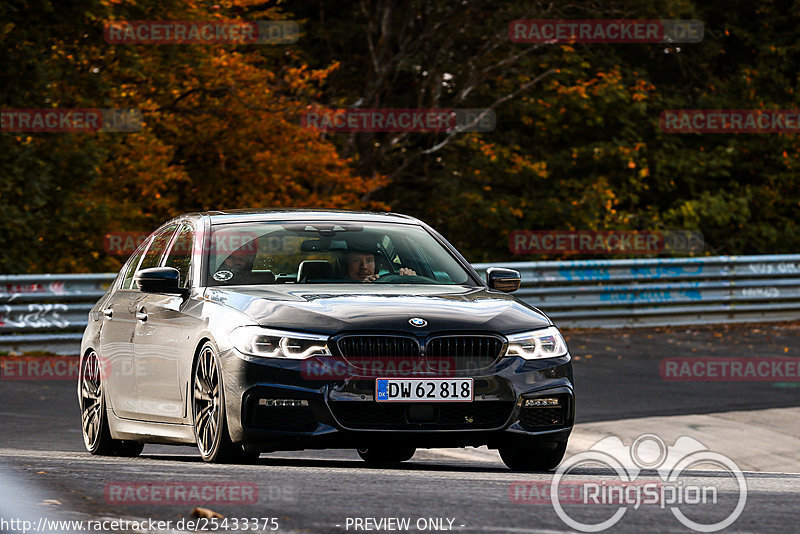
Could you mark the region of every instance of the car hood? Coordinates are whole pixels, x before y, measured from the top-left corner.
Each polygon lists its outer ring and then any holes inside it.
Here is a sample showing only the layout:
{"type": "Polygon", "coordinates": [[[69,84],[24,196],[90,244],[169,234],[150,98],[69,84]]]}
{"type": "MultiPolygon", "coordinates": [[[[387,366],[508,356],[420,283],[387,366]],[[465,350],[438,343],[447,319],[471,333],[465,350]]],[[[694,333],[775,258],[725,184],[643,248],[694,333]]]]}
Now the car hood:
{"type": "Polygon", "coordinates": [[[330,334],[346,331],[401,331],[419,334],[451,330],[466,330],[487,332],[510,333],[550,326],[551,322],[541,311],[506,294],[479,287],[451,286],[380,286],[372,284],[356,285],[289,285],[216,287],[206,289],[206,298],[241,311],[251,317],[256,323],[267,327],[330,334]],[[428,323],[423,328],[410,326],[410,318],[422,318],[428,323]]]}

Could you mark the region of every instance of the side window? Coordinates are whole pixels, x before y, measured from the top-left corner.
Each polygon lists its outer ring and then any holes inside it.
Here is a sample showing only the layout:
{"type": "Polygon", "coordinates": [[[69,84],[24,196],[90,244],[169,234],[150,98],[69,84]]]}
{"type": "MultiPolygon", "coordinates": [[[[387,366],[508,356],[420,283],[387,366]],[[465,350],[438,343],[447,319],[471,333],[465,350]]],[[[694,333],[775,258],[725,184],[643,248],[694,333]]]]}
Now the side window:
{"type": "Polygon", "coordinates": [[[394,265],[396,270],[402,266],[402,263],[397,253],[396,247],[388,235],[383,237],[383,239],[381,244],[389,259],[394,265]]]}
{"type": "Polygon", "coordinates": [[[413,270],[419,274],[431,278],[435,278],[435,274],[431,270],[431,262],[426,256],[424,251],[417,242],[404,236],[401,243],[398,243],[398,249],[402,249],[401,259],[403,265],[413,270]]]}
{"type": "Polygon", "coordinates": [[[140,270],[159,266],[160,260],[177,226],[178,225],[170,225],[157,234],[152,241],[146,252],[138,270],[140,270]]]}
{"type": "Polygon", "coordinates": [[[148,247],[148,241],[143,246],[139,247],[132,257],[125,273],[121,289],[131,289],[135,272],[139,264],[144,253],[148,247]]]}
{"type": "Polygon", "coordinates": [[[189,287],[188,283],[190,268],[191,256],[194,240],[194,232],[190,223],[183,223],[168,255],[164,267],[172,267],[178,270],[180,274],[180,287],[186,288],[189,287]]]}

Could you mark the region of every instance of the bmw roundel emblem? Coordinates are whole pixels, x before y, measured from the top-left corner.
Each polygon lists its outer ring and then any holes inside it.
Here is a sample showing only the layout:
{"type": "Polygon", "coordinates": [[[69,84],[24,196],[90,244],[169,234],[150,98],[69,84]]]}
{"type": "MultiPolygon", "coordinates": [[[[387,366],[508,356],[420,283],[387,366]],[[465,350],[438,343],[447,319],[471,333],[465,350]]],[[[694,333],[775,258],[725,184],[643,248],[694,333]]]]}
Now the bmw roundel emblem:
{"type": "Polygon", "coordinates": [[[409,318],[409,322],[412,326],[419,327],[423,327],[427,325],[427,321],[421,318],[411,318],[410,320],[409,318]]]}

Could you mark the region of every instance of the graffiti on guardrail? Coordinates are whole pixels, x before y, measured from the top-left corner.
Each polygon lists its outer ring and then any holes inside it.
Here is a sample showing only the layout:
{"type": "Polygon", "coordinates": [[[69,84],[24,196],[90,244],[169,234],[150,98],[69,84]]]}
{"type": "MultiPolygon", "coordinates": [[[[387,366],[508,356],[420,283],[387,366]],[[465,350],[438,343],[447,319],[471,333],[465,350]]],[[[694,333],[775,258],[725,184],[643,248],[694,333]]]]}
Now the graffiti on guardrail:
{"type": "Polygon", "coordinates": [[[783,262],[781,263],[754,263],[749,265],[749,270],[754,273],[759,274],[781,274],[785,273],[790,274],[795,274],[800,273],[800,264],[796,263],[783,262]]]}
{"type": "Polygon", "coordinates": [[[59,303],[51,304],[32,303],[27,305],[24,310],[18,310],[14,311],[11,306],[7,305],[0,306],[0,327],[25,328],[57,328],[61,329],[69,327],[70,323],[67,319],[61,316],[62,313],[66,313],[69,309],[68,305],[59,303]]]}
{"type": "Polygon", "coordinates": [[[41,283],[15,284],[8,283],[0,287],[3,291],[0,294],[0,301],[5,302],[10,302],[22,296],[31,295],[41,295],[45,294],[62,295],[66,294],[65,282],[61,281],[56,281],[45,285],[41,283]]]}
{"type": "Polygon", "coordinates": [[[775,287],[762,287],[758,288],[741,288],[741,295],[745,297],[775,298],[780,296],[780,290],[775,287]]]}
{"type": "MultiPolygon", "coordinates": [[[[699,263],[692,265],[664,265],[633,267],[621,270],[614,269],[615,276],[653,279],[678,277],[688,275],[701,274],[704,268],[703,264],[699,263]]],[[[558,274],[561,279],[569,281],[603,281],[612,279],[612,271],[606,268],[577,268],[573,266],[567,266],[558,269],[558,274]]]]}
{"type": "Polygon", "coordinates": [[[663,278],[678,277],[688,275],[699,274],[703,272],[704,268],[702,263],[679,265],[664,265],[636,267],[631,268],[630,273],[635,277],[658,278],[663,278]]]}
{"type": "Polygon", "coordinates": [[[702,296],[699,290],[667,291],[650,291],[622,292],[609,288],[600,294],[600,300],[608,302],[664,302],[675,301],[684,298],[690,300],[701,300],[702,296]]]}
{"type": "Polygon", "coordinates": [[[34,283],[29,284],[5,284],[4,288],[4,292],[8,294],[31,293],[43,292],[46,291],[44,284],[34,283]]]}
{"type": "Polygon", "coordinates": [[[606,269],[577,269],[567,267],[559,269],[558,273],[561,278],[568,281],[579,280],[607,280],[611,278],[609,271],[606,269]]]}

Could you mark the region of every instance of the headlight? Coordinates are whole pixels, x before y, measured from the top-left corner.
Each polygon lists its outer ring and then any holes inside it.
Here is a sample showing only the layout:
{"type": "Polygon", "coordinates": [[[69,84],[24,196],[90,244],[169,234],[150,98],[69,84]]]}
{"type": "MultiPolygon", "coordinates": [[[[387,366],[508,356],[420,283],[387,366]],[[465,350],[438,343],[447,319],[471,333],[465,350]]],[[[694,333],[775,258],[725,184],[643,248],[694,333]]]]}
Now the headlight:
{"type": "Polygon", "coordinates": [[[506,355],[511,356],[519,356],[527,360],[558,357],[566,355],[568,351],[566,343],[562,335],[556,327],[550,327],[544,329],[511,335],[507,336],[509,343],[506,355]]]}
{"type": "Polygon", "coordinates": [[[330,355],[327,345],[328,336],[283,331],[273,330],[257,326],[238,327],[231,334],[231,341],[234,347],[244,354],[262,357],[301,359],[323,355],[330,355]]]}

